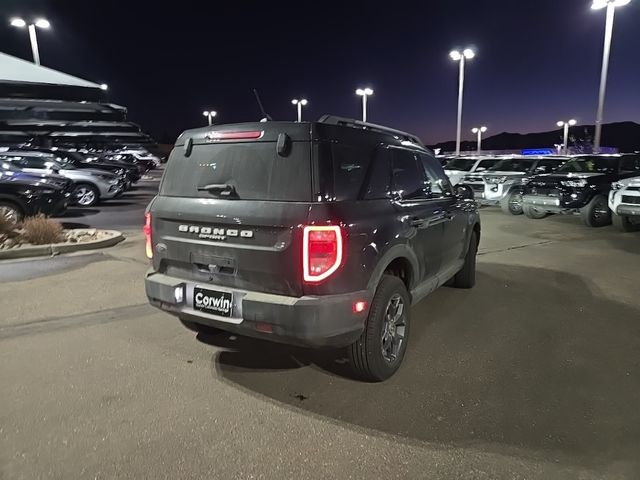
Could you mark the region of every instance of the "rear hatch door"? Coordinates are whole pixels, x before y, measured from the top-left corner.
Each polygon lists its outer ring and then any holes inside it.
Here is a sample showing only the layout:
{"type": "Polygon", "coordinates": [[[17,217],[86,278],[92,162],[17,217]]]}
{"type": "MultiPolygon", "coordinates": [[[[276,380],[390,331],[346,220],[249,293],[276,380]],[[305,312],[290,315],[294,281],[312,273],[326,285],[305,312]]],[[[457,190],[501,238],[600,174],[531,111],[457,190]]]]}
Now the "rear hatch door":
{"type": "Polygon", "coordinates": [[[161,251],[154,255],[154,267],[162,273],[200,284],[294,296],[302,296],[302,227],[306,222],[312,197],[310,124],[270,122],[266,123],[231,125],[189,132],[181,136],[168,161],[159,194],[151,206],[153,244],[161,244],[161,251]]]}

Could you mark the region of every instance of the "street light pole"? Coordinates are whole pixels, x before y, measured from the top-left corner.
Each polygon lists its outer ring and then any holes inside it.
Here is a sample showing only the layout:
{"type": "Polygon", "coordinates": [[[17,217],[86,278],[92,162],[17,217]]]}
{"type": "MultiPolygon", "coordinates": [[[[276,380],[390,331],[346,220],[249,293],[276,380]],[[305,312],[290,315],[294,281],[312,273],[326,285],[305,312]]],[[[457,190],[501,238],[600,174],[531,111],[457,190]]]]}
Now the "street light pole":
{"type": "Polygon", "coordinates": [[[362,121],[365,122],[367,121],[367,97],[373,95],[374,91],[370,88],[359,88],[355,91],[357,95],[362,97],[362,121]]]}
{"type": "Polygon", "coordinates": [[[569,128],[570,126],[574,126],[578,123],[577,122],[574,118],[566,122],[562,121],[557,122],[557,126],[562,128],[563,126],[564,128],[564,151],[565,155],[569,155],[568,139],[569,141],[569,128]]]}
{"type": "Polygon", "coordinates": [[[28,28],[34,61],[36,65],[41,65],[40,59],[38,45],[37,41],[36,28],[34,24],[29,24],[28,28]]]}
{"type": "Polygon", "coordinates": [[[28,23],[21,18],[14,18],[9,22],[12,26],[20,28],[28,27],[28,31],[31,45],[34,63],[37,65],[41,65],[38,44],[37,38],[36,27],[44,29],[50,28],[50,22],[47,20],[42,18],[38,19],[34,22],[28,23]]]}
{"type": "Polygon", "coordinates": [[[465,68],[466,60],[469,60],[475,57],[475,52],[471,49],[467,47],[462,53],[456,50],[450,52],[450,57],[455,61],[459,61],[459,78],[458,101],[457,123],[456,140],[456,155],[460,155],[461,146],[462,126],[463,99],[464,91],[464,86],[465,68]]]}
{"type": "Polygon", "coordinates": [[[213,118],[216,117],[217,113],[216,111],[204,111],[202,115],[208,118],[208,125],[211,126],[213,122],[213,118]]]}
{"type": "Polygon", "coordinates": [[[298,123],[302,122],[302,107],[307,105],[308,104],[308,100],[303,98],[304,99],[297,100],[299,99],[293,99],[291,102],[292,104],[297,106],[297,119],[298,123]]]}
{"type": "Polygon", "coordinates": [[[601,146],[602,127],[604,116],[604,107],[606,95],[607,81],[614,22],[616,7],[623,6],[629,4],[631,0],[593,0],[592,9],[595,10],[606,8],[606,21],[602,64],[597,115],[596,118],[594,142],[594,153],[599,153],[601,146]]]}
{"type": "Polygon", "coordinates": [[[482,134],[486,132],[488,130],[486,126],[481,126],[483,127],[477,127],[472,129],[472,133],[477,134],[477,152],[481,154],[482,148],[481,149],[482,142],[482,134]]]}

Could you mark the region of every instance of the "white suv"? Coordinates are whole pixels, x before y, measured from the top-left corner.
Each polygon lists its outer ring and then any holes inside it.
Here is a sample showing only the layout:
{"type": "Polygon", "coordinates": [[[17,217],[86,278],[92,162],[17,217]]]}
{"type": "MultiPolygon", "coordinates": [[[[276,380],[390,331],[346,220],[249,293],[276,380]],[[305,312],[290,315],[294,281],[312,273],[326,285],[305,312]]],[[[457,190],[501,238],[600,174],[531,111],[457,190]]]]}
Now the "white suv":
{"type": "Polygon", "coordinates": [[[467,174],[484,172],[498,162],[500,158],[474,157],[457,157],[449,160],[444,166],[445,172],[454,186],[462,182],[463,179],[467,174]]]}
{"type": "Polygon", "coordinates": [[[618,181],[612,184],[612,189],[609,194],[609,207],[613,213],[613,223],[625,232],[631,231],[640,230],[640,176],[618,181]]]}

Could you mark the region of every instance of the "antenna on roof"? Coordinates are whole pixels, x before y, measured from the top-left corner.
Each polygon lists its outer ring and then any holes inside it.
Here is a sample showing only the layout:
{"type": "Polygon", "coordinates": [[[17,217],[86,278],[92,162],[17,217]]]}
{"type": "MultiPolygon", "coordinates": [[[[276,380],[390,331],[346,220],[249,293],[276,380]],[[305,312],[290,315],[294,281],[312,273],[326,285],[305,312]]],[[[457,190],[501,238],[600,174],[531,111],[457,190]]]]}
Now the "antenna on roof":
{"type": "Polygon", "coordinates": [[[269,114],[268,115],[264,109],[263,105],[259,96],[257,89],[254,88],[253,90],[255,97],[260,109],[261,113],[263,117],[260,122],[272,121],[272,118],[269,114]]]}

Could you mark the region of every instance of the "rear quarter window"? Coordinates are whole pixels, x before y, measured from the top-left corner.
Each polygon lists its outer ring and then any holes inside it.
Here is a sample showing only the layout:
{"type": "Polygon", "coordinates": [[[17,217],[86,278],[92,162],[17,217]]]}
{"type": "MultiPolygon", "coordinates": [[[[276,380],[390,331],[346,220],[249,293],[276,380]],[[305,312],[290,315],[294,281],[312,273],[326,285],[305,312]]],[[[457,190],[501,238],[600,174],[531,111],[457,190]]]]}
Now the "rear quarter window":
{"type": "Polygon", "coordinates": [[[333,178],[334,196],[336,200],[346,200],[355,199],[358,195],[362,186],[373,152],[368,149],[347,144],[341,143],[332,144],[331,148],[333,167],[333,178]]]}

